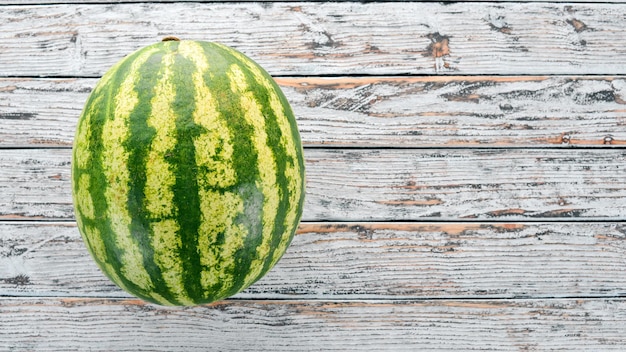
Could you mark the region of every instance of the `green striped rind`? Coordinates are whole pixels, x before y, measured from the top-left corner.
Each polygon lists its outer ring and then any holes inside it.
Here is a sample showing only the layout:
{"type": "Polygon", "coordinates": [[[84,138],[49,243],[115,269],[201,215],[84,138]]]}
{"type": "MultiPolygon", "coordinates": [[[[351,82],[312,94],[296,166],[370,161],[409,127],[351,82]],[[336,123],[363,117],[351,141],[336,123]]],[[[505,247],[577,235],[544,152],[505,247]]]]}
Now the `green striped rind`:
{"type": "Polygon", "coordinates": [[[283,94],[269,75],[255,63],[236,50],[214,43],[187,41],[166,41],[144,48],[128,56],[104,75],[90,96],[78,123],[73,153],[72,180],[75,209],[79,229],[92,256],[108,277],[123,289],[145,300],[164,305],[190,305],[206,303],[225,298],[241,291],[256,281],[275,265],[289,245],[301,216],[304,193],[304,167],[301,143],[294,116],[283,94]]]}

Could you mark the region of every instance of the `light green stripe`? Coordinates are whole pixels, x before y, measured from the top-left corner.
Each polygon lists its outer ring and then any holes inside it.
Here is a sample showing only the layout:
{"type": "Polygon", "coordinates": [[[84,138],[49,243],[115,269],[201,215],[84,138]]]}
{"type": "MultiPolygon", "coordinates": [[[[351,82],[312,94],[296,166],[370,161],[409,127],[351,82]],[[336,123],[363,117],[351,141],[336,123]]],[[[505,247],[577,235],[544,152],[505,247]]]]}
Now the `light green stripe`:
{"type": "Polygon", "coordinates": [[[170,52],[162,58],[162,75],[155,87],[154,96],[151,102],[151,114],[147,120],[148,126],[153,127],[156,133],[152,141],[151,148],[146,159],[146,183],[144,188],[145,200],[145,206],[149,217],[156,220],[151,223],[152,235],[152,244],[154,251],[154,262],[161,270],[163,279],[166,285],[179,302],[186,304],[194,303],[187,296],[183,279],[183,264],[178,254],[182,245],[178,232],[180,229],[176,221],[172,219],[178,210],[174,204],[174,193],[172,188],[176,182],[174,166],[167,162],[166,155],[172,152],[176,145],[176,115],[172,107],[173,102],[176,96],[176,89],[172,83],[173,67],[177,52],[170,52]]]}
{"type": "Polygon", "coordinates": [[[179,249],[182,245],[180,237],[178,234],[179,227],[176,221],[172,219],[167,219],[157,222],[151,223],[151,227],[153,236],[152,242],[154,253],[154,262],[158,265],[162,272],[162,276],[168,288],[175,296],[178,302],[187,305],[193,305],[194,301],[187,296],[182,279],[182,274],[183,270],[181,261],[177,251],[172,248],[179,249]]]}
{"type": "Polygon", "coordinates": [[[80,210],[81,215],[90,220],[95,220],[95,212],[94,207],[93,200],[89,191],[89,188],[91,184],[91,179],[90,175],[86,173],[82,173],[78,178],[78,180],[74,187],[75,191],[75,201],[77,205],[80,210]]]}
{"type": "Polygon", "coordinates": [[[173,150],[176,144],[175,134],[176,130],[176,116],[172,108],[172,103],[176,94],[175,88],[171,82],[172,68],[175,58],[174,54],[168,54],[162,58],[163,74],[154,89],[154,97],[151,103],[151,114],[147,119],[147,125],[153,127],[156,133],[152,141],[150,150],[147,157],[146,164],[145,207],[154,218],[161,218],[173,215],[176,210],[173,206],[174,195],[172,188],[176,180],[172,165],[165,160],[165,155],[173,150]]]}
{"type": "Polygon", "coordinates": [[[196,70],[192,76],[196,103],[193,119],[196,124],[203,127],[205,131],[194,140],[196,164],[199,170],[197,180],[198,184],[201,210],[201,223],[199,231],[198,248],[203,269],[201,273],[201,283],[206,294],[210,294],[214,297],[223,295],[231,289],[234,280],[235,258],[236,251],[242,248],[247,231],[244,226],[235,224],[235,219],[243,210],[243,200],[238,194],[226,191],[222,192],[214,191],[214,189],[223,189],[234,185],[237,181],[237,175],[232,163],[233,147],[228,126],[220,116],[216,102],[203,75],[209,70],[209,63],[201,46],[192,41],[182,41],[179,47],[179,52],[194,63],[196,70]],[[219,234],[223,234],[224,241],[220,246],[216,246],[219,234]],[[219,287],[219,292],[210,292],[212,287],[219,287]]]}
{"type": "Polygon", "coordinates": [[[117,271],[115,269],[107,260],[106,248],[99,231],[96,227],[88,226],[83,226],[83,233],[86,237],[89,245],[88,248],[93,256],[96,258],[101,268],[119,287],[128,292],[132,292],[124,285],[124,281],[117,275],[117,271]]]}
{"type": "Polygon", "coordinates": [[[130,114],[138,103],[137,94],[134,89],[134,85],[136,78],[136,73],[140,66],[152,55],[152,51],[146,51],[134,61],[127,76],[120,86],[117,94],[114,99],[115,110],[113,118],[105,121],[102,132],[102,168],[109,185],[104,193],[107,204],[107,217],[110,222],[111,229],[114,235],[117,248],[123,249],[121,256],[122,267],[120,269],[121,274],[136,285],[143,291],[148,292],[152,290],[153,284],[143,265],[143,256],[138,244],[130,232],[131,217],[127,207],[130,177],[128,169],[128,162],[129,152],[123,148],[129,134],[128,122],[130,114]]]}
{"type": "Polygon", "coordinates": [[[193,116],[194,122],[205,129],[204,133],[197,137],[194,142],[196,150],[196,161],[198,165],[206,167],[207,173],[199,177],[198,181],[200,185],[208,187],[225,188],[234,185],[237,180],[235,170],[232,164],[233,146],[231,142],[229,129],[224,119],[219,116],[217,104],[210,89],[204,79],[204,74],[209,68],[209,64],[204,54],[203,48],[194,42],[182,41],[179,47],[179,52],[193,62],[197,69],[192,76],[195,95],[194,100],[197,104],[193,116]]]}
{"type": "MultiPolygon", "coordinates": [[[[73,166],[74,174],[72,175],[73,199],[77,209],[81,215],[91,220],[95,218],[94,206],[92,196],[89,190],[91,179],[90,175],[84,172],[88,167],[92,155],[90,146],[91,130],[90,126],[92,113],[94,106],[100,106],[99,104],[102,99],[102,95],[98,95],[91,104],[88,109],[83,112],[78,124],[73,149],[73,166]]],[[[81,216],[77,216],[77,221],[82,221],[81,216]]]]}
{"type": "Polygon", "coordinates": [[[235,266],[235,253],[243,247],[247,231],[243,224],[235,224],[236,215],[243,211],[243,201],[240,196],[231,192],[220,193],[216,191],[201,190],[202,221],[198,243],[203,270],[201,274],[201,283],[207,294],[216,297],[222,296],[232,288],[234,279],[233,275],[235,266]],[[224,235],[224,243],[219,246],[215,245],[219,234],[224,235]],[[208,291],[213,287],[218,287],[218,292],[208,291]]]}
{"type": "MultiPolygon", "coordinates": [[[[91,175],[85,171],[89,169],[89,165],[92,157],[92,150],[90,141],[92,134],[90,126],[93,110],[101,106],[103,95],[97,95],[94,99],[82,114],[78,124],[73,149],[73,167],[74,173],[72,178],[73,188],[73,199],[77,209],[83,216],[90,220],[95,219],[94,205],[92,195],[89,189],[91,182],[91,175]]],[[[77,221],[82,221],[81,216],[77,216],[77,221]]]]}
{"type": "Polygon", "coordinates": [[[91,157],[91,150],[90,141],[92,133],[90,126],[92,122],[91,121],[93,110],[102,107],[101,102],[104,95],[96,95],[94,99],[82,114],[78,124],[74,143],[73,154],[74,159],[73,161],[75,169],[83,170],[87,168],[91,157]]]}
{"type": "Polygon", "coordinates": [[[263,195],[263,230],[261,244],[257,247],[255,257],[251,263],[250,269],[244,280],[244,288],[257,280],[262,271],[265,260],[271,249],[271,243],[275,219],[279,205],[279,190],[276,184],[276,165],[272,151],[267,142],[268,138],[265,127],[265,121],[260,107],[253,94],[249,89],[246,76],[238,65],[234,64],[230,66],[228,74],[233,92],[240,95],[240,105],[246,120],[253,128],[252,141],[257,150],[258,159],[257,166],[260,176],[259,187],[263,195]]]}

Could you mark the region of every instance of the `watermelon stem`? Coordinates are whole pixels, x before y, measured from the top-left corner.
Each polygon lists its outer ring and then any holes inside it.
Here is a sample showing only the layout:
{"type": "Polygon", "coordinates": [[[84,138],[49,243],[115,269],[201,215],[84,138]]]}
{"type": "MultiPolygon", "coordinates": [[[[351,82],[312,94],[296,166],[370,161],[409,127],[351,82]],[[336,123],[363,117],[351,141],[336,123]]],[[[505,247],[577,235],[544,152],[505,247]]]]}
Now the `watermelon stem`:
{"type": "Polygon", "coordinates": [[[174,36],[167,36],[162,39],[163,42],[172,41],[180,41],[180,39],[178,37],[174,36]]]}

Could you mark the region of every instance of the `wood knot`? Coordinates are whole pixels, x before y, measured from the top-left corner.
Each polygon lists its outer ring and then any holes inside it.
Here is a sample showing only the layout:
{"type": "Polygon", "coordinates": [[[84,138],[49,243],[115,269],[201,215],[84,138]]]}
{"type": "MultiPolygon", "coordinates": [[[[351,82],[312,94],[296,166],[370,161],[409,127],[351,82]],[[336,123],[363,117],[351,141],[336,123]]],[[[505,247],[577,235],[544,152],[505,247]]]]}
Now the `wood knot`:
{"type": "Polygon", "coordinates": [[[438,33],[431,33],[426,36],[431,40],[431,44],[427,47],[427,51],[428,55],[435,58],[439,58],[450,54],[449,45],[449,37],[442,35],[438,33]]]}
{"type": "Polygon", "coordinates": [[[445,62],[444,57],[450,55],[449,43],[450,37],[442,35],[437,32],[428,34],[427,37],[432,41],[429,45],[426,50],[426,56],[434,57],[435,61],[435,68],[437,72],[442,71],[449,68],[449,64],[445,62]]]}
{"type": "Polygon", "coordinates": [[[579,20],[575,19],[570,19],[572,20],[567,20],[568,25],[569,24],[574,28],[575,32],[579,33],[589,29],[587,25],[583,22],[579,20]]]}

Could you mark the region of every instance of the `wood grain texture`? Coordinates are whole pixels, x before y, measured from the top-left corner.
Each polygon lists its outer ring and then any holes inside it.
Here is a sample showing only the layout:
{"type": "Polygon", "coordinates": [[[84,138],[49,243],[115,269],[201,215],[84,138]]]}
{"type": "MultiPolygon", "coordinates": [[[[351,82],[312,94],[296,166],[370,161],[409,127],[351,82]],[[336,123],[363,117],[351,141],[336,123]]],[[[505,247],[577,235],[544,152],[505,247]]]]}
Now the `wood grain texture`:
{"type": "MultiPolygon", "coordinates": [[[[36,0],[0,0],[0,5],[31,5],[54,4],[118,4],[125,1],[121,0],[36,0]]],[[[623,0],[545,0],[532,0],[536,2],[565,3],[576,3],[580,2],[587,3],[622,3],[623,0]]],[[[240,0],[241,3],[248,3],[252,2],[257,3],[270,3],[293,2],[293,0],[240,0]]],[[[232,2],[231,0],[174,0],[177,2],[213,3],[218,2],[223,2],[225,3],[232,2]]],[[[175,1],[173,0],[151,0],[150,3],[169,3],[175,1]]],[[[384,0],[379,2],[403,2],[407,3],[414,0],[384,0]]],[[[326,2],[326,0],[310,0],[306,2],[321,3],[326,2]]],[[[335,0],[335,2],[354,2],[354,0],[335,0]]],[[[500,0],[500,2],[519,2],[519,0],[500,0]]],[[[481,2],[485,0],[469,0],[464,2],[481,2]]],[[[443,0],[442,3],[455,2],[451,0],[443,0]]]]}
{"type": "MultiPolygon", "coordinates": [[[[303,221],[358,221],[425,220],[453,221],[457,219],[482,220],[569,219],[622,220],[626,219],[626,204],[622,201],[626,196],[626,149],[566,149],[558,150],[546,149],[405,149],[306,149],[305,154],[307,173],[306,196],[303,221]]],[[[0,153],[0,219],[73,219],[71,200],[70,167],[71,149],[6,149],[0,153]]]]}
{"type": "Polygon", "coordinates": [[[626,303],[623,299],[529,300],[499,300],[457,301],[453,300],[381,302],[375,301],[228,301],[208,306],[192,308],[164,308],[129,300],[34,298],[30,299],[5,299],[0,302],[0,317],[3,327],[0,331],[0,346],[7,350],[66,351],[207,351],[363,351],[382,350],[405,351],[425,350],[432,351],[623,351],[623,327],[626,322],[626,303]]]}
{"type": "MultiPolygon", "coordinates": [[[[236,297],[240,299],[374,299],[381,300],[414,299],[541,298],[602,297],[607,298],[626,295],[626,267],[623,262],[626,251],[626,223],[574,223],[303,223],[284,257],[268,275],[236,297]]],[[[0,222],[0,296],[26,297],[31,296],[56,297],[130,297],[105,278],[90,257],[74,223],[0,222]]]]}
{"type": "Polygon", "coordinates": [[[541,149],[431,150],[366,150],[316,150],[305,153],[308,163],[307,175],[308,181],[305,220],[369,221],[429,219],[443,221],[458,219],[520,220],[525,219],[623,219],[626,214],[624,199],[626,176],[626,150],[545,150],[541,149]]]}
{"type": "MultiPolygon", "coordinates": [[[[282,77],[277,79],[295,111],[303,141],[306,146],[413,147],[522,147],[618,146],[626,144],[626,80],[623,76],[609,77],[579,77],[569,76],[547,77],[453,77],[347,77],[329,78],[307,77],[282,77]]],[[[97,79],[0,79],[0,147],[68,147],[72,144],[76,122],[90,91],[96,83],[97,79]]]]}
{"type": "Polygon", "coordinates": [[[398,147],[539,147],[572,146],[616,146],[626,143],[626,81],[621,77],[522,77],[516,76],[482,77],[359,77],[288,79],[278,79],[300,118],[299,125],[307,142],[312,144],[346,146],[398,147]]]}
{"type": "Polygon", "coordinates": [[[4,6],[0,15],[0,76],[98,76],[129,52],[174,34],[185,39],[218,41],[232,46],[246,53],[274,75],[417,74],[623,74],[626,51],[626,4],[494,3],[436,3],[430,2],[392,3],[183,3],[77,4],[54,4],[38,6],[4,6]]]}
{"type": "Polygon", "coordinates": [[[76,124],[89,94],[95,85],[97,80],[71,79],[52,80],[48,79],[0,79],[0,147],[37,147],[41,148],[56,147],[71,147],[73,142],[76,124]]]}
{"type": "Polygon", "coordinates": [[[23,219],[68,218],[73,212],[71,194],[71,180],[70,176],[71,170],[71,151],[60,149],[36,149],[32,150],[6,149],[0,151],[0,214],[0,218],[23,219]]]}

